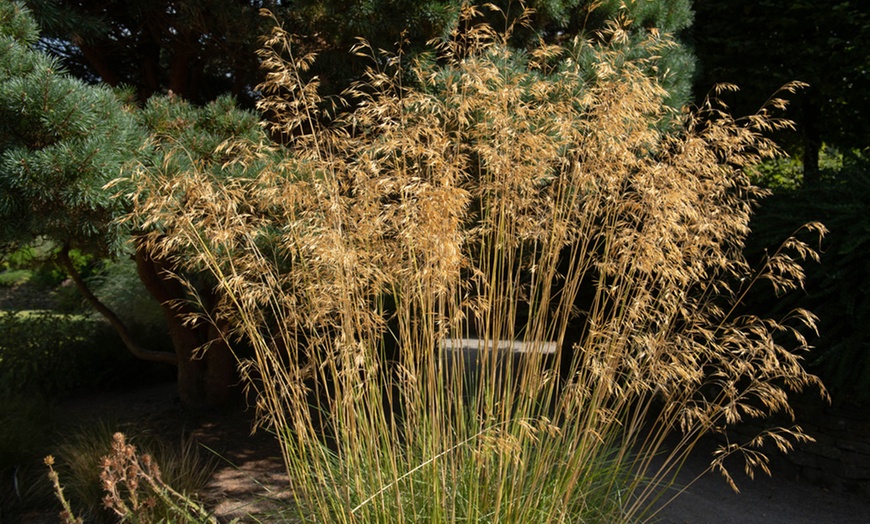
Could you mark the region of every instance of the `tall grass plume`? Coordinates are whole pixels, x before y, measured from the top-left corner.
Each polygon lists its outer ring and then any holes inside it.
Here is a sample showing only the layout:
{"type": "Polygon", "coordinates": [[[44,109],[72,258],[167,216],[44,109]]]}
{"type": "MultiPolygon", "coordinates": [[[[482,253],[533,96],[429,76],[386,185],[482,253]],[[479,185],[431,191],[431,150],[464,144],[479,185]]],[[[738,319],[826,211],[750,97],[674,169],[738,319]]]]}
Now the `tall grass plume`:
{"type": "MultiPolygon", "coordinates": [[[[278,434],[301,520],[323,522],[566,522],[640,519],[701,436],[745,420],[790,411],[787,392],[821,384],[801,368],[802,327],[814,325],[813,315],[799,310],[785,319],[757,318],[740,308],[746,287],[765,279],[781,289],[801,285],[800,258],[816,256],[808,246],[791,238],[759,268],[751,268],[741,253],[754,201],[763,195],[748,179],[743,168],[779,152],[764,132],[788,125],[768,107],[746,119],[734,119],[711,102],[693,111],[676,112],[665,105],[666,93],[651,75],[656,59],[629,59],[624,27],[614,24],[597,39],[519,52],[508,46],[509,35],[475,22],[476,10],[468,9],[452,39],[416,61],[360,44],[354,51],[373,58],[365,79],[336,100],[319,97],[317,79],[305,76],[314,56],[295,56],[294,37],[277,24],[260,54],[268,73],[260,106],[282,146],[229,141],[220,156],[250,167],[250,176],[219,182],[207,165],[172,178],[136,173],[138,221],[160,232],[151,237],[151,248],[175,257],[182,269],[213,274],[222,302],[218,319],[228,340],[245,342],[254,353],[241,367],[256,393],[263,424],[278,434]]],[[[724,457],[741,453],[749,470],[768,469],[758,447],[769,440],[784,449],[807,435],[795,427],[768,429],[751,442],[728,442],[710,460],[722,473],[724,457]]],[[[671,44],[666,35],[650,32],[647,56],[671,44]]]]}

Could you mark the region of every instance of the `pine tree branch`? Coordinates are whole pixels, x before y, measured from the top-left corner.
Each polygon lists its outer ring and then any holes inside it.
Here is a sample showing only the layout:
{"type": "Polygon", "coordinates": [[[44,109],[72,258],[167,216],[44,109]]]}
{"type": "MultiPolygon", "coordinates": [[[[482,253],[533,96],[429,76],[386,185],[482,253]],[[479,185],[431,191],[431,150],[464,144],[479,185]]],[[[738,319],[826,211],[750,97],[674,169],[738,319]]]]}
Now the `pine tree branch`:
{"type": "Polygon", "coordinates": [[[127,327],[117,314],[96,297],[86,284],[69,257],[69,246],[65,244],[57,256],[58,261],[72,279],[80,293],[102,316],[106,318],[118,334],[129,351],[136,357],[143,360],[178,365],[178,359],[176,353],[148,350],[137,345],[127,327]]]}

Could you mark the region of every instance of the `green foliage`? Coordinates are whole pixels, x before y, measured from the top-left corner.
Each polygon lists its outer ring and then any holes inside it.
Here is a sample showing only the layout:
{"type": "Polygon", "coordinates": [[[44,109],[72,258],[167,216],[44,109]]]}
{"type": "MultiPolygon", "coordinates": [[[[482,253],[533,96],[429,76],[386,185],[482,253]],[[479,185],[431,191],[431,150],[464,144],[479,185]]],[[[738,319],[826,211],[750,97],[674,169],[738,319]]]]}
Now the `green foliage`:
{"type": "MultiPolygon", "coordinates": [[[[124,200],[114,199],[102,187],[117,176],[121,168],[141,146],[144,137],[131,116],[113,92],[104,87],[90,86],[66,74],[56,59],[31,49],[29,42],[5,36],[0,39],[0,234],[3,241],[31,242],[39,238],[62,244],[67,243],[84,251],[105,255],[120,249],[119,234],[111,221],[124,210],[124,200]]],[[[9,9],[7,0],[2,0],[5,9],[9,9]]]]}
{"type": "Polygon", "coordinates": [[[47,311],[1,311],[0,316],[0,392],[5,395],[25,394],[38,395],[58,395],[81,387],[94,388],[105,387],[116,382],[120,377],[112,376],[122,371],[130,357],[120,350],[116,335],[101,322],[81,315],[70,315],[47,311]]]}
{"type": "Polygon", "coordinates": [[[5,270],[0,273],[0,287],[14,287],[26,283],[32,276],[32,272],[27,270],[5,270]]]}
{"type": "MultiPolygon", "coordinates": [[[[56,244],[50,241],[38,240],[24,244],[14,241],[6,243],[7,251],[0,253],[0,267],[6,268],[6,273],[23,275],[23,271],[28,277],[23,280],[32,284],[48,293],[52,291],[52,287],[56,292],[59,286],[67,277],[66,273],[58,267],[54,260],[57,250],[56,244]]],[[[70,259],[76,269],[86,277],[90,275],[94,265],[93,256],[83,253],[76,249],[69,251],[70,259]]],[[[60,309],[78,311],[80,307],[68,307],[60,309]]]]}
{"type": "MultiPolygon", "coordinates": [[[[39,29],[36,22],[22,6],[22,2],[0,1],[0,37],[7,38],[21,43],[25,45],[31,45],[36,42],[39,36],[39,29]]],[[[8,45],[8,42],[4,41],[3,46],[8,45]]]]}
{"type": "Polygon", "coordinates": [[[597,4],[591,15],[591,19],[585,22],[592,27],[582,28],[587,31],[599,30],[605,25],[607,20],[622,19],[630,21],[632,30],[629,35],[629,40],[624,47],[627,58],[636,60],[656,56],[653,72],[667,93],[666,103],[672,107],[678,108],[688,103],[691,98],[697,60],[685,37],[694,20],[694,15],[691,0],[668,0],[640,1],[606,0],[597,4]],[[678,44],[652,49],[641,44],[653,30],[659,32],[675,40],[678,44]]]}
{"type": "Polygon", "coordinates": [[[26,245],[14,250],[3,253],[2,262],[4,269],[22,269],[26,267],[31,267],[33,261],[39,257],[37,253],[37,248],[31,245],[26,245]]]}
{"type": "Polygon", "coordinates": [[[231,96],[222,96],[201,107],[192,104],[177,97],[167,96],[157,96],[150,99],[144,108],[135,115],[141,124],[150,134],[149,147],[139,158],[140,163],[146,165],[156,173],[168,176],[191,168],[194,164],[211,166],[218,175],[223,165],[232,157],[218,152],[218,146],[228,139],[259,141],[267,139],[260,126],[258,115],[253,112],[239,109],[231,96]],[[174,151],[172,155],[167,154],[168,149],[174,151]]]}
{"type": "Polygon", "coordinates": [[[819,316],[819,336],[809,339],[814,348],[807,358],[809,365],[820,375],[836,401],[855,400],[870,401],[870,297],[867,293],[870,285],[870,161],[865,154],[853,152],[825,162],[835,168],[822,173],[825,184],[812,188],[781,189],[765,200],[752,224],[754,234],[748,250],[751,258],[760,258],[762,246],[769,245],[770,239],[789,234],[807,220],[822,220],[830,232],[822,246],[821,264],[808,266],[805,286],[788,294],[777,305],[779,311],[796,306],[808,308],[819,316]]]}
{"type": "Polygon", "coordinates": [[[802,166],[800,162],[793,158],[777,158],[752,167],[750,172],[754,182],[762,187],[779,190],[795,190],[802,184],[802,166]]]}
{"type": "MultiPolygon", "coordinates": [[[[800,161],[792,157],[780,157],[775,159],[771,159],[751,168],[749,172],[754,182],[761,187],[768,188],[780,192],[797,190],[803,183],[803,167],[800,161]]],[[[844,157],[834,148],[823,146],[820,151],[819,166],[822,172],[821,177],[822,181],[826,183],[840,184],[844,182],[838,179],[846,172],[840,173],[844,166],[843,161],[844,157]]]]}

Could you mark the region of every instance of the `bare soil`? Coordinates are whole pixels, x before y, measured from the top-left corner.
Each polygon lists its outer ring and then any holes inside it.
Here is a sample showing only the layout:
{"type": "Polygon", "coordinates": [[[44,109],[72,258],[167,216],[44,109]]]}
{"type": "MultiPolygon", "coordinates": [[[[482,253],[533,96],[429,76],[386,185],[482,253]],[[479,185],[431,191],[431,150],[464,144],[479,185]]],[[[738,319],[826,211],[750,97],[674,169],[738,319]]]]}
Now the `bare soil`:
{"type": "MultiPolygon", "coordinates": [[[[80,423],[98,419],[131,420],[175,435],[185,431],[195,436],[200,443],[217,454],[220,464],[201,497],[222,523],[237,519],[241,522],[280,522],[279,511],[283,502],[290,498],[289,483],[275,438],[261,431],[251,436],[252,410],[240,405],[214,412],[194,415],[185,412],[178,402],[173,384],[164,384],[115,395],[94,395],[62,403],[62,418],[68,423],[80,423]]],[[[712,442],[704,444],[685,465],[677,480],[678,486],[689,486],[655,516],[653,521],[665,524],[805,524],[870,523],[870,500],[855,494],[822,488],[796,477],[792,470],[774,465],[773,478],[757,477],[754,481],[739,473],[734,475],[741,493],[735,494],[718,474],[708,473],[692,481],[706,469],[713,446],[712,442]]],[[[676,487],[663,501],[678,493],[676,487]]]]}

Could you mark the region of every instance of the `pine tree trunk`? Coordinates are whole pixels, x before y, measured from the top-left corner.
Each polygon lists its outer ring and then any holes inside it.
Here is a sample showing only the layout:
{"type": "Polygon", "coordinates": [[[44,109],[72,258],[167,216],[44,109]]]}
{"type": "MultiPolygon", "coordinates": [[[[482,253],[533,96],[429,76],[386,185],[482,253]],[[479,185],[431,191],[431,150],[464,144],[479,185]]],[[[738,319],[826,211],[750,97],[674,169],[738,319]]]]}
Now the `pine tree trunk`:
{"type": "Polygon", "coordinates": [[[201,322],[195,326],[185,325],[175,309],[164,306],[164,313],[173,345],[178,356],[178,388],[180,400],[185,407],[196,409],[219,407],[231,400],[236,389],[237,377],[234,356],[215,328],[206,322],[201,322]]]}
{"type": "Polygon", "coordinates": [[[186,321],[194,311],[187,302],[188,296],[183,286],[166,273],[166,263],[149,255],[144,247],[139,245],[135,256],[140,279],[149,291],[161,305],[168,329],[178,360],[178,387],[181,403],[187,407],[197,409],[221,406],[232,399],[237,390],[237,373],[235,357],[215,326],[203,320],[195,322],[186,321]]]}

